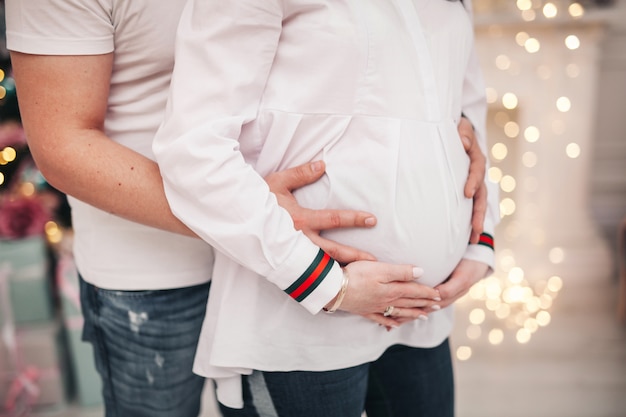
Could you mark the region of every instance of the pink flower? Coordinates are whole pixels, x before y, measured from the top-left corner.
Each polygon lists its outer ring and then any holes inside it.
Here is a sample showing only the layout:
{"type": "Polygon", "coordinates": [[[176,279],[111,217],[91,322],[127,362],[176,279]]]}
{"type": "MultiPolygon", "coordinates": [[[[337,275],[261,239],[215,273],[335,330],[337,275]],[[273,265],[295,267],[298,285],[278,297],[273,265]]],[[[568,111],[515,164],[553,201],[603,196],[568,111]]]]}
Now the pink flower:
{"type": "Polygon", "coordinates": [[[0,124],[0,150],[1,150],[8,146],[17,147],[22,147],[27,145],[26,136],[24,130],[18,122],[8,122],[0,124]]]}
{"type": "Polygon", "coordinates": [[[0,238],[14,239],[43,234],[45,223],[51,219],[50,214],[42,204],[40,200],[36,198],[19,197],[21,198],[0,200],[0,238]]]}

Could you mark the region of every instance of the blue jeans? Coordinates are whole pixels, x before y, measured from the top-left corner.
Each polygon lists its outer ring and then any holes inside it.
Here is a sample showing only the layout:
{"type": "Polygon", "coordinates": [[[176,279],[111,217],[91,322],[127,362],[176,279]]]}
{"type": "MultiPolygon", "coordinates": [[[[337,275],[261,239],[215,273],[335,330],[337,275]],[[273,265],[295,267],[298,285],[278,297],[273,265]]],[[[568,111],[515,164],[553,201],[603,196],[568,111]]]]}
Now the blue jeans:
{"type": "Polygon", "coordinates": [[[452,366],[448,340],[439,346],[429,349],[413,348],[397,345],[391,347],[375,362],[341,370],[322,372],[255,372],[250,376],[244,376],[242,382],[243,386],[244,408],[240,410],[227,408],[220,404],[223,417],[360,417],[365,408],[369,417],[451,417],[454,413],[454,396],[452,366]]]}
{"type": "Polygon", "coordinates": [[[204,379],[191,371],[208,296],[209,284],[179,289],[152,291],[125,291],[103,290],[87,283],[81,278],[81,303],[85,320],[82,339],[93,344],[96,366],[103,382],[103,395],[106,417],[198,417],[204,379]]]}
{"type": "Polygon", "coordinates": [[[453,371],[448,339],[438,346],[433,348],[412,348],[400,345],[392,346],[377,360],[371,364],[369,376],[368,394],[366,402],[367,417],[454,417],[454,390],[453,371]]]}
{"type": "Polygon", "coordinates": [[[224,417],[360,417],[362,413],[367,389],[367,376],[369,363],[355,367],[338,370],[322,372],[305,372],[301,371],[287,372],[264,372],[256,371],[250,376],[243,376],[243,385],[244,409],[230,409],[220,404],[220,409],[224,417]]]}

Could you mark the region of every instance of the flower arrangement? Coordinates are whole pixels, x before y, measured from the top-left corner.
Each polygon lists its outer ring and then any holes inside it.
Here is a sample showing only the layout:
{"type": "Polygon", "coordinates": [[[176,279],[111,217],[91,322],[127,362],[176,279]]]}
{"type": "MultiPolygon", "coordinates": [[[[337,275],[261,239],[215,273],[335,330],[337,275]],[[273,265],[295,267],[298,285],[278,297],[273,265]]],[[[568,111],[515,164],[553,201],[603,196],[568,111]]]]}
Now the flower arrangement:
{"type": "Polygon", "coordinates": [[[50,212],[41,199],[36,196],[11,196],[7,198],[0,199],[0,239],[17,239],[44,234],[46,223],[51,220],[51,216],[50,212]]]}
{"type": "Polygon", "coordinates": [[[47,193],[38,186],[40,175],[28,151],[24,130],[18,121],[6,121],[0,124],[0,169],[0,211],[0,240],[20,239],[38,235],[43,236],[46,223],[52,219],[52,213],[54,209],[55,199],[51,199],[47,193]]]}

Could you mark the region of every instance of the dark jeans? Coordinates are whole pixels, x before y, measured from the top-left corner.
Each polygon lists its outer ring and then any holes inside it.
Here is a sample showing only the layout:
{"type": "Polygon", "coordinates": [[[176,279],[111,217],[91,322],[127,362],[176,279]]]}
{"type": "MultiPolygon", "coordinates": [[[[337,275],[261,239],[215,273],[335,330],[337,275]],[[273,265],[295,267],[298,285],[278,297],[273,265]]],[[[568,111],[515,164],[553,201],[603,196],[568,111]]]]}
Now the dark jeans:
{"type": "Polygon", "coordinates": [[[360,417],[365,408],[369,417],[451,417],[454,413],[454,395],[451,356],[447,340],[438,347],[427,349],[412,348],[398,345],[391,347],[375,362],[341,370],[324,372],[255,372],[250,376],[243,376],[244,409],[239,410],[219,406],[224,417],[360,417]]]}
{"type": "Polygon", "coordinates": [[[103,380],[103,394],[106,417],[197,417],[200,411],[201,396],[205,378],[192,373],[192,366],[200,331],[206,308],[209,284],[179,289],[155,291],[114,291],[97,288],[81,280],[81,301],[85,322],[82,339],[93,344],[96,366],[103,380]]]}
{"type": "Polygon", "coordinates": [[[379,359],[371,364],[369,376],[368,393],[366,403],[367,417],[454,417],[454,391],[453,372],[449,344],[447,340],[437,347],[417,349],[398,345],[390,347],[379,359]]]}

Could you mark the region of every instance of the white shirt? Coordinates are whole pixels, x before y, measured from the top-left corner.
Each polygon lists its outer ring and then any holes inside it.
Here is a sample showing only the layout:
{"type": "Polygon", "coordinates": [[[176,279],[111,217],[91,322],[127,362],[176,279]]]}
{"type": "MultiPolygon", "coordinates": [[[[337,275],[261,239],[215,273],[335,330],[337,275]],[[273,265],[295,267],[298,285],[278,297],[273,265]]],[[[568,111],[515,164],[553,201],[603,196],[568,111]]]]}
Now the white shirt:
{"type": "MultiPolygon", "coordinates": [[[[174,36],[185,0],[172,0],[160,3],[148,0],[6,0],[7,46],[11,50],[32,54],[55,55],[94,55],[114,52],[113,70],[105,124],[105,133],[112,139],[152,159],[152,142],[154,134],[162,120],[174,59],[174,36]]],[[[107,213],[70,197],[75,241],[74,250],[78,269],[87,281],[102,288],[126,290],[162,289],[189,286],[206,282],[210,279],[213,262],[212,248],[202,241],[137,224],[107,213]]]]}
{"type": "MultiPolygon", "coordinates": [[[[475,124],[484,149],[484,90],[474,54],[471,21],[460,3],[441,0],[321,1],[289,0],[218,2],[192,0],[184,11],[179,28],[175,68],[165,122],[157,134],[153,147],[164,178],[166,193],[174,213],[218,250],[210,299],[196,359],[195,371],[218,380],[218,397],[226,406],[241,406],[238,376],[254,369],[277,371],[339,369],[374,360],[389,346],[396,343],[422,347],[437,345],[448,336],[453,322],[450,308],[431,314],[428,323],[417,321],[390,332],[363,318],[343,313],[312,315],[314,302],[303,309],[281,293],[310,261],[314,249],[304,236],[294,231],[288,215],[279,208],[260,176],[317,158],[326,160],[328,174],[320,181],[296,192],[300,204],[314,208],[358,208],[373,212],[379,220],[375,229],[334,230],[326,236],[371,252],[381,260],[419,265],[426,270],[421,282],[433,286],[446,279],[463,256],[493,264],[492,250],[468,243],[472,203],[462,195],[469,162],[455,129],[462,110],[475,124]]],[[[497,195],[492,195],[486,230],[491,232],[497,221],[497,195]]],[[[325,282],[338,279],[330,273],[325,282]]]]}

